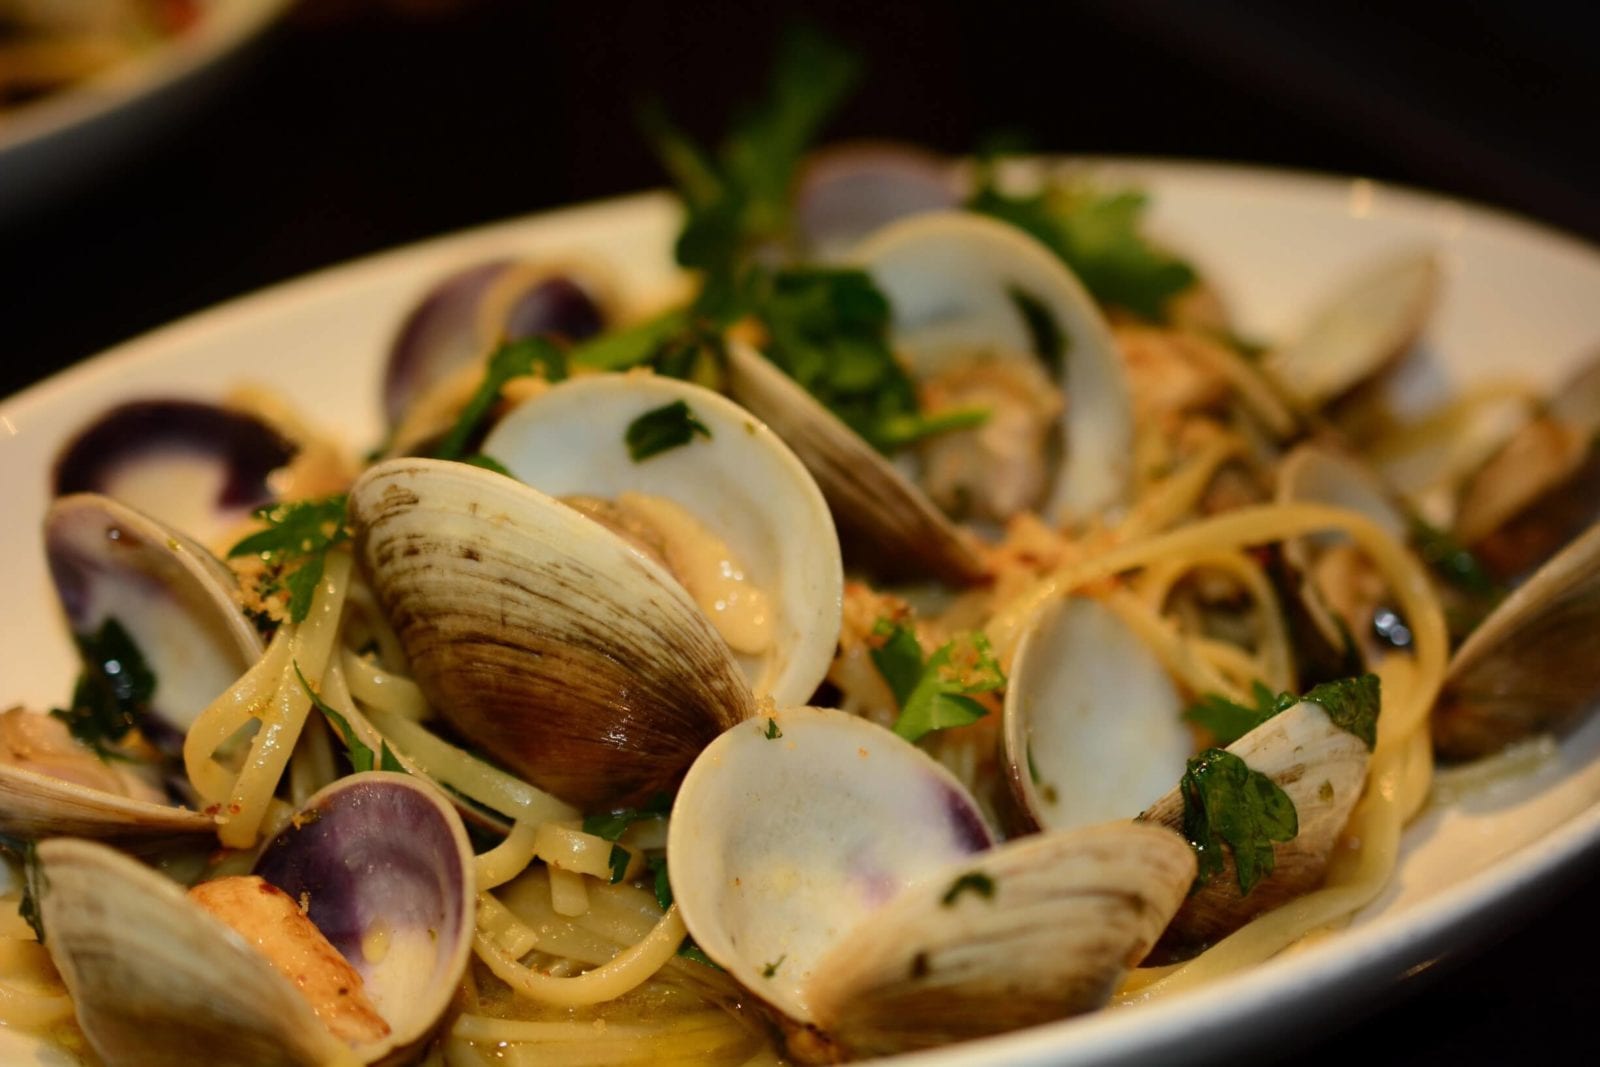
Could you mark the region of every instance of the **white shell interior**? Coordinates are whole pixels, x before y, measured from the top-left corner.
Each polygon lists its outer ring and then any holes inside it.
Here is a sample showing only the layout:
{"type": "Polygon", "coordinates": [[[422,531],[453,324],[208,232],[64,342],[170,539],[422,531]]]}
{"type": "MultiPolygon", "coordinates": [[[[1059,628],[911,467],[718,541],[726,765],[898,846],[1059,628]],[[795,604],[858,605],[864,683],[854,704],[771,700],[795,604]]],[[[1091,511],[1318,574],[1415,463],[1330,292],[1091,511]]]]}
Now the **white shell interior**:
{"type": "Polygon", "coordinates": [[[1004,738],[1007,758],[1028,811],[1045,830],[1067,829],[1136,815],[1180,779],[1193,748],[1192,736],[1180,717],[1183,705],[1173,683],[1151,650],[1108,608],[1093,599],[1068,596],[1044,607],[1020,643],[1012,668],[1004,712],[1004,738]]]}
{"type": "Polygon", "coordinates": [[[1062,417],[1063,456],[1045,510],[1059,520],[1092,515],[1124,500],[1129,486],[1133,432],[1131,403],[1118,350],[1103,317],[1074,275],[1044,246],[1009,225],[973,213],[941,212],[911,217],[883,228],[857,247],[851,258],[868,270],[892,304],[896,350],[920,374],[930,374],[950,360],[981,351],[1001,358],[1011,354],[1033,359],[1032,337],[1011,293],[1021,290],[1049,310],[1065,341],[1064,368],[1067,408],[1062,417]]]}
{"type": "Polygon", "coordinates": [[[667,847],[674,895],[691,934],[703,950],[743,984],[796,1019],[811,1019],[803,989],[820,957],[902,890],[989,846],[993,839],[974,800],[951,774],[916,747],[884,729],[840,711],[802,707],[758,717],[728,730],[703,752],[688,772],[674,805],[667,847]]]}
{"type": "Polygon", "coordinates": [[[834,653],[840,626],[843,580],[839,544],[831,516],[815,482],[787,446],[750,413],[717,394],[686,382],[640,374],[572,378],[512,410],[484,441],[483,451],[505,465],[517,478],[551,496],[586,495],[613,498],[626,491],[662,496],[682,506],[727,544],[757,586],[771,598],[776,614],[772,649],[757,656],[734,656],[757,695],[770,695],[779,707],[807,703],[824,677],[834,653]],[[624,440],[629,424],[639,416],[681,399],[712,434],[635,463],[624,440]]]}

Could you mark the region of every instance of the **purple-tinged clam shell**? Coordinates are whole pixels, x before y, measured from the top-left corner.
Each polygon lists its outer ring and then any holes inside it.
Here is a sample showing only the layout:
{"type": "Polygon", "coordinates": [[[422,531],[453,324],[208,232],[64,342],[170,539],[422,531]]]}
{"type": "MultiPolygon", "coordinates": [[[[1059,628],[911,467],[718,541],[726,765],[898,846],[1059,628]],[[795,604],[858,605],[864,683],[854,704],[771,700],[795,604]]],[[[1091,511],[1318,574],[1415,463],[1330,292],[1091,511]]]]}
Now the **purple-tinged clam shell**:
{"type": "Polygon", "coordinates": [[[836,258],[885,224],[910,215],[959,207],[961,195],[956,169],[949,160],[919,148],[887,142],[853,142],[830,147],[812,154],[805,162],[799,180],[795,214],[797,229],[806,247],[822,258],[836,258]]]}
{"type": "Polygon", "coordinates": [[[545,267],[502,258],[465,268],[438,282],[406,317],[392,344],[383,387],[384,410],[390,426],[397,425],[412,401],[459,369],[479,359],[498,342],[537,335],[555,335],[575,342],[594,336],[608,325],[609,315],[597,291],[583,280],[545,267]]]}
{"type": "Polygon", "coordinates": [[[91,492],[112,496],[207,544],[235,526],[253,509],[274,499],[267,477],[290,461],[298,448],[267,423],[249,414],[190,399],[148,399],[115,406],[79,431],[56,458],[53,486],[55,496],[91,492]]]}
{"type": "Polygon", "coordinates": [[[291,826],[263,847],[252,872],[308,905],[308,917],[362,977],[367,996],[392,1029],[385,1050],[358,1050],[365,1061],[391,1056],[425,1038],[435,1026],[461,978],[470,952],[474,918],[472,852],[460,817],[438,791],[403,773],[368,772],[341,779],[313,796],[291,826]]]}
{"type": "Polygon", "coordinates": [[[138,510],[99,494],[81,493],[56,499],[47,513],[44,528],[47,561],[71,630],[83,645],[105,635],[108,622],[116,620],[154,676],[146,733],[156,744],[176,749],[190,725],[203,709],[261,657],[260,636],[235,604],[232,574],[202,546],[138,510]]]}

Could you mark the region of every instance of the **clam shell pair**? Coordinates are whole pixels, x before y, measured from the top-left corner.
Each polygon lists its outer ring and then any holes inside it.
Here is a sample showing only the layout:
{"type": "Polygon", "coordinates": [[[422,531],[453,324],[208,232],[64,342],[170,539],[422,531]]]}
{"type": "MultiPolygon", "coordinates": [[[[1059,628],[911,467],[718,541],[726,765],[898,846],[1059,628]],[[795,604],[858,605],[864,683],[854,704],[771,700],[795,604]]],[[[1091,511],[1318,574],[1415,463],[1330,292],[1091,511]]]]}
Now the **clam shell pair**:
{"type": "Polygon", "coordinates": [[[40,903],[47,947],[75,1002],[78,1021],[97,1053],[108,1063],[183,1064],[192,1062],[313,1065],[341,1062],[401,1063],[431,1034],[453,994],[469,959],[473,922],[473,855],[458,815],[438,792],[404,775],[370,772],[342,779],[314,796],[289,829],[262,848],[253,872],[309,908],[309,918],[362,977],[366,993],[389,1028],[388,1036],[349,1048],[334,1038],[293,985],[233,929],[198,906],[168,879],[102,844],[67,838],[45,840],[37,847],[44,879],[40,903]]]}

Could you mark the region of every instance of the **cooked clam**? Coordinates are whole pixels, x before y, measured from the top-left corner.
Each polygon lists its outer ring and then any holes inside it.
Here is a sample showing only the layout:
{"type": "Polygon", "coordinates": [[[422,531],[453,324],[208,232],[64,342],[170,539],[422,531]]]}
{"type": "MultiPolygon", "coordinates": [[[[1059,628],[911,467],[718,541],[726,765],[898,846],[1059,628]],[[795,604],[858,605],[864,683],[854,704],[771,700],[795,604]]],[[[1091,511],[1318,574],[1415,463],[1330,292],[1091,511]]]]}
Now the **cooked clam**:
{"type": "Polygon", "coordinates": [[[453,810],[435,791],[403,775],[368,773],[341,780],[313,797],[295,825],[263,850],[250,896],[286,900],[297,917],[296,900],[307,907],[311,922],[361,978],[363,995],[379,1017],[354,1040],[336,1039],[327,1020],[345,1014],[355,991],[345,984],[314,1005],[302,991],[317,984],[303,979],[322,965],[305,950],[290,950],[296,982],[269,960],[285,958],[275,940],[291,936],[285,919],[254,923],[250,898],[231,899],[225,887],[189,898],[169,880],[110,849],[85,841],[58,838],[39,844],[44,884],[40,905],[50,953],[73,995],[80,1024],[98,1054],[108,1063],[271,1063],[317,1065],[339,1062],[390,1063],[403,1061],[437,1025],[467,963],[472,931],[472,862],[465,831],[453,810]]]}
{"type": "Polygon", "coordinates": [[[428,702],[462,734],[534,783],[584,810],[643,801],[670,788],[706,743],[753,712],[754,699],[726,643],[674,578],[621,538],[576,511],[511,478],[463,464],[426,460],[391,460],[370,468],[350,491],[350,519],[362,557],[428,702]]]}
{"type": "Polygon", "coordinates": [[[888,731],[838,711],[795,707],[739,725],[711,744],[691,768],[674,806],[668,842],[674,892],[687,926],[704,952],[791,1021],[820,1030],[828,1042],[852,1055],[891,1053],[1006,1030],[1086,1011],[1105,1002],[1121,975],[1144,955],[1181,901],[1194,874],[1194,859],[1185,841],[1168,831],[1127,823],[1030,838],[995,849],[976,802],[944,767],[888,731]]]}
{"type": "Polygon", "coordinates": [[[711,391],[677,380],[635,374],[594,376],[566,381],[517,407],[494,428],[482,447],[521,481],[569,503],[630,538],[679,580],[730,646],[754,692],[784,706],[808,702],[827,672],[838,639],[843,583],[838,542],[831,517],[815,482],[785,444],[749,413],[711,391]],[[686,444],[635,460],[626,441],[631,425],[679,402],[698,426],[686,444]]]}
{"type": "Polygon", "coordinates": [[[1487,755],[1520,738],[1542,730],[1562,728],[1593,708],[1600,691],[1600,658],[1593,654],[1594,635],[1600,631],[1600,525],[1593,526],[1549,561],[1501,603],[1453,654],[1432,723],[1436,749],[1446,758],[1465,759],[1487,755]]]}
{"type": "MultiPolygon", "coordinates": [[[[1335,843],[1363,790],[1373,742],[1336,723],[1324,707],[1304,698],[1227,746],[1227,751],[1282,790],[1295,807],[1297,830],[1291,839],[1273,845],[1272,872],[1243,894],[1232,854],[1224,854],[1219,873],[1197,885],[1184,901],[1151,956],[1158,962],[1186,958],[1213,944],[1257,916],[1306,893],[1321,883],[1335,843]]],[[[1182,789],[1173,789],[1140,815],[1140,819],[1184,833],[1186,804],[1182,789]]]]}

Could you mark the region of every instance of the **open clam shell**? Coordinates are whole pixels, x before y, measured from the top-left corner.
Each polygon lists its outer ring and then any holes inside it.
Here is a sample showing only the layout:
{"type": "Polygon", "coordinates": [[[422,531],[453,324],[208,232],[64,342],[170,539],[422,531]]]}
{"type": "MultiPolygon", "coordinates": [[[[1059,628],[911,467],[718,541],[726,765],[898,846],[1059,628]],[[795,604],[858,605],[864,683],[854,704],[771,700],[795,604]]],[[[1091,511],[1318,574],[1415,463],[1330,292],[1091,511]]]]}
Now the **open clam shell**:
{"type": "Polygon", "coordinates": [[[309,918],[362,977],[365,993],[391,1029],[383,1044],[357,1049],[364,1063],[398,1057],[430,1034],[454,995],[470,954],[474,923],[472,850],[461,820],[442,794],[402,774],[371,772],[340,779],[310,798],[298,818],[261,850],[252,871],[296,899],[309,902],[309,918]]]}
{"type": "Polygon", "coordinates": [[[1090,599],[1069,596],[1043,607],[1019,643],[1006,690],[1002,729],[1007,781],[1019,815],[1029,829],[1062,830],[1130,816],[1182,774],[1194,740],[1181,718],[1183,704],[1171,679],[1149,648],[1103,604],[1090,599]]]}
{"type": "Polygon", "coordinates": [[[268,476],[291,461],[298,447],[266,422],[248,413],[194,400],[158,398],[125,403],[106,411],[80,430],[58,455],[52,478],[56,497],[93,492],[113,497],[207,545],[214,545],[248,516],[251,510],[273,500],[268,476]]]}
{"type": "Polygon", "coordinates": [[[1028,300],[1051,319],[1062,342],[1059,381],[1068,397],[1059,426],[1059,461],[1046,489],[1042,512],[1055,522],[1083,519],[1124,502],[1132,475],[1132,407],[1121,361],[1107,323],[1076,277],[1043,245],[1010,225],[974,213],[938,212],[902,219],[869,236],[850,258],[868,271],[892,304],[895,348],[919,381],[980,353],[987,358],[1037,360],[1034,336],[1021,303],[1028,300]]]}
{"type": "Polygon", "coordinates": [[[825,260],[841,258],[863,238],[885,225],[907,216],[957,208],[962,196],[959,175],[950,160],[914,146],[889,142],[868,141],[837,144],[811,153],[803,163],[797,182],[795,205],[796,227],[813,256],[825,260]]]}
{"type": "Polygon", "coordinates": [[[754,699],[724,641],[674,578],[619,537],[557,501],[504,475],[457,463],[409,459],[384,462],[369,469],[350,491],[350,518],[363,560],[428,702],[466,738],[534,783],[585,810],[644,801],[670,788],[709,740],[753,712],[754,699]]]}
{"type": "Polygon", "coordinates": [[[1409,250],[1363,269],[1345,281],[1308,319],[1295,338],[1263,355],[1262,367],[1302,409],[1313,410],[1333,401],[1383,370],[1416,343],[1439,292],[1440,272],[1436,256],[1428,251],[1409,250]]]}
{"type": "MultiPolygon", "coordinates": [[[[1303,699],[1227,746],[1226,751],[1240,758],[1250,769],[1268,777],[1288,795],[1296,810],[1299,832],[1290,841],[1275,844],[1273,871],[1242,896],[1231,854],[1225,854],[1223,869],[1188,895],[1151,956],[1156,963],[1191,957],[1259,915],[1317,887],[1321,882],[1334,845],[1364,788],[1371,753],[1365,741],[1334,723],[1322,706],[1303,699]]],[[[1185,804],[1181,791],[1174,788],[1141,815],[1140,819],[1183,833],[1185,804]]]]}
{"type": "Polygon", "coordinates": [[[1600,629],[1600,525],[1595,525],[1543,566],[1491,613],[1455,653],[1448,668],[1440,701],[1431,721],[1436,749],[1446,758],[1465,759],[1487,755],[1520,738],[1542,730],[1562,728],[1593,708],[1600,695],[1600,659],[1593,646],[1600,629]]]}
{"type": "Polygon", "coordinates": [[[520,405],[497,425],[482,447],[521,481],[558,498],[585,496],[614,500],[626,494],[647,494],[681,507],[707,534],[726,545],[729,554],[708,553],[711,540],[697,531],[660,529],[668,562],[681,555],[694,568],[680,578],[720,631],[732,627],[737,660],[753,690],[783,706],[807,703],[827,673],[839,635],[843,582],[838,540],[828,508],[813,479],[786,445],[751,414],[710,390],[672,379],[634,374],[571,379],[520,405]],[[637,461],[632,458],[625,437],[640,417],[679,401],[705,430],[685,444],[637,461]],[[747,582],[766,607],[742,613],[737,602],[747,582]],[[724,584],[737,571],[741,584],[724,584]]]}
{"type": "Polygon", "coordinates": [[[433,285],[405,319],[392,343],[383,386],[384,411],[391,427],[398,425],[414,400],[454,373],[478,361],[499,342],[542,334],[554,334],[575,342],[589,338],[607,327],[614,303],[598,268],[525,262],[505,257],[461,269],[433,285]]]}
{"type": "Polygon", "coordinates": [[[1027,839],[995,849],[976,802],[941,765],[890,732],[839,711],[795,707],[738,726],[709,746],[687,775],[673,810],[668,843],[675,899],[698,945],[741,983],[791,1020],[818,1028],[831,1043],[856,1056],[901,1051],[1062,1017],[1103,1004],[1120,976],[1155,940],[1194,878],[1194,859],[1185,841],[1165,830],[1128,823],[1027,839]]]}
{"type": "Polygon", "coordinates": [[[363,1063],[398,1062],[437,1024],[465,967],[471,939],[472,855],[458,816],[436,792],[403,775],[368,773],[341,780],[313,797],[295,829],[269,844],[257,862],[257,874],[309,905],[312,921],[363,975],[370,995],[391,1032],[384,1038],[348,1049],[335,1040],[294,986],[228,925],[206,912],[166,878],[103,846],[71,839],[47,840],[38,847],[44,878],[41,906],[48,947],[76,1002],[80,1026],[106,1063],[172,1063],[213,1062],[318,1065],[352,1057],[363,1063]]]}
{"type": "Polygon", "coordinates": [[[127,633],[156,678],[149,709],[162,728],[179,741],[202,710],[261,657],[260,637],[236,604],[233,575],[201,545],[151,517],[110,498],[94,494],[78,494],[54,500],[45,519],[46,552],[53,581],[73,633],[81,639],[91,636],[114,619],[127,633]]]}

